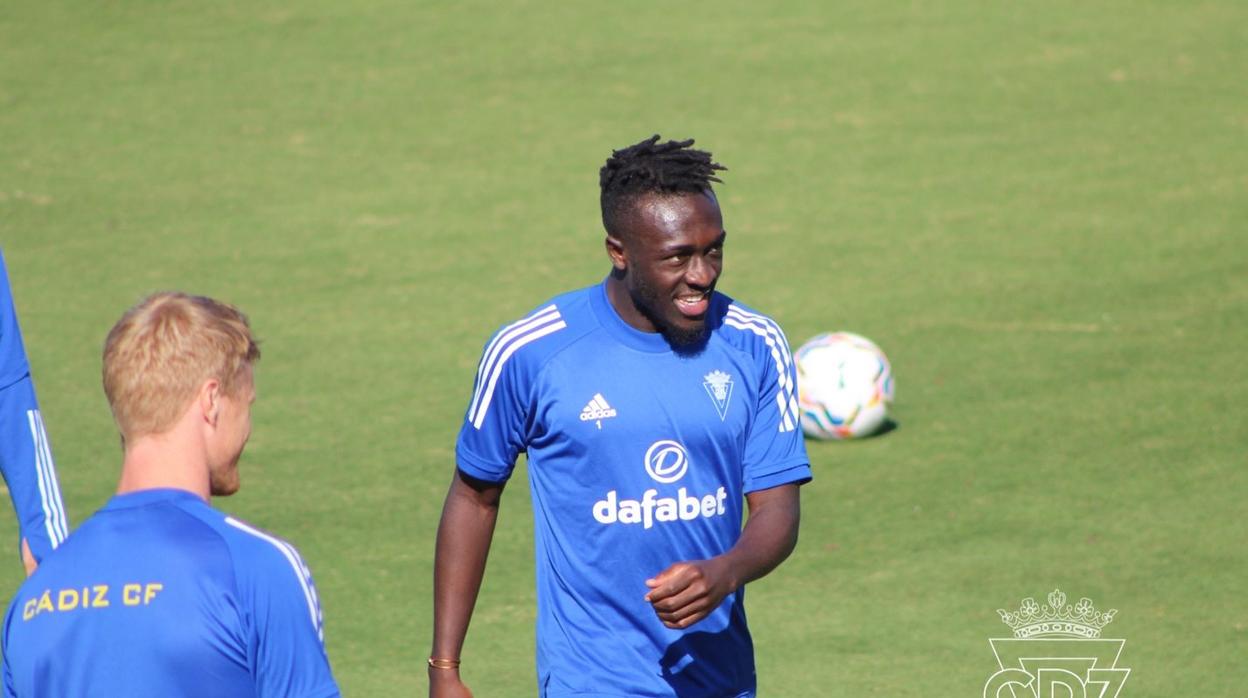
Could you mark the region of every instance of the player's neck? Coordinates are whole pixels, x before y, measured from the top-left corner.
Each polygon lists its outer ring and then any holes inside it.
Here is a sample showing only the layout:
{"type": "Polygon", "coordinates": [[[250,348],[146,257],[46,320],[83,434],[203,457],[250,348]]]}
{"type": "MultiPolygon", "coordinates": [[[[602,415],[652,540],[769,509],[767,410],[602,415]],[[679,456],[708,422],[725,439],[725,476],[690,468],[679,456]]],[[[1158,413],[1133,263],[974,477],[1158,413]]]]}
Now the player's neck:
{"type": "Polygon", "coordinates": [[[138,437],[126,443],[124,459],[117,494],[125,494],[148,489],[169,488],[185,490],[194,493],[206,501],[210,499],[210,488],[206,455],[203,444],[179,425],[165,433],[138,437]]]}
{"type": "Polygon", "coordinates": [[[606,294],[608,301],[619,317],[628,325],[642,332],[657,334],[658,330],[654,325],[637,307],[623,281],[613,273],[606,282],[606,294]]]}

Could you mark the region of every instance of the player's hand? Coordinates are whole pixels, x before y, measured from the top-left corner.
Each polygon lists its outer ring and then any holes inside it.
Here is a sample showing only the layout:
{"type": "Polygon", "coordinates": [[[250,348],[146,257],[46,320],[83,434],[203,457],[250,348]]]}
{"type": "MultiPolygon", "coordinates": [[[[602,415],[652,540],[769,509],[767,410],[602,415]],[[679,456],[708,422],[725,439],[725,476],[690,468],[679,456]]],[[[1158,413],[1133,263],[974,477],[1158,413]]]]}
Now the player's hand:
{"type": "Polygon", "coordinates": [[[721,603],[726,596],[734,590],[734,584],[727,566],[721,558],[713,558],[709,560],[679,562],[671,566],[654,577],[644,581],[650,590],[644,598],[650,603],[665,626],[675,629],[687,628],[703,619],[721,603]]]}
{"type": "Polygon", "coordinates": [[[429,698],[472,698],[472,693],[462,681],[457,669],[441,669],[430,667],[429,672],[429,698]]]}
{"type": "Polygon", "coordinates": [[[27,540],[23,538],[21,541],[21,557],[27,578],[32,575],[38,567],[38,563],[34,557],[29,547],[27,540]]]}

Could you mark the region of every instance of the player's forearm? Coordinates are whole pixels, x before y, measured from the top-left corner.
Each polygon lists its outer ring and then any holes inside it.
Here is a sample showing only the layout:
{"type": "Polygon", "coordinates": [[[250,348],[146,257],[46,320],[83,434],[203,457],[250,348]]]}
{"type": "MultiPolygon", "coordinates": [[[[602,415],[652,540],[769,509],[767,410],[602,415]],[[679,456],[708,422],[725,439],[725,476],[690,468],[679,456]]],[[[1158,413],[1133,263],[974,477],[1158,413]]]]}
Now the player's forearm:
{"type": "Polygon", "coordinates": [[[719,559],[729,571],[732,591],[769,573],[789,556],[796,546],[800,520],[800,507],[799,486],[794,483],[746,495],[751,512],[738,542],[719,559]]]}
{"type": "Polygon", "coordinates": [[[46,434],[29,375],[0,388],[0,472],[3,476],[18,520],[21,536],[26,542],[32,557],[37,562],[51,552],[68,535],[68,526],[46,434]]]}
{"type": "Polygon", "coordinates": [[[21,538],[21,557],[24,569],[27,577],[31,576],[37,570],[38,563],[30,549],[27,539],[21,538]]]}
{"type": "Polygon", "coordinates": [[[497,515],[501,485],[492,486],[481,483],[470,484],[461,473],[457,473],[446,499],[437,535],[434,580],[434,634],[431,657],[458,660],[483,576],[497,515]]]}

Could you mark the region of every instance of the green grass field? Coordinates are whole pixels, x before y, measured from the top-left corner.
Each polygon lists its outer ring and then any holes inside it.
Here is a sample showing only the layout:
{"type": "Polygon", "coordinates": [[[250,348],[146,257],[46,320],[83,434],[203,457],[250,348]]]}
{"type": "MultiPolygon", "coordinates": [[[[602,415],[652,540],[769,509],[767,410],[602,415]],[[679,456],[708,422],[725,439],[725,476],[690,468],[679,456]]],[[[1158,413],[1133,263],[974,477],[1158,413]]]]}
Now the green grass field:
{"type": "MultiPolygon", "coordinates": [[[[730,238],[721,289],[778,318],[795,344],[820,331],[847,328],[875,339],[890,355],[898,381],[897,430],[862,443],[809,445],[817,480],[805,489],[802,539],[792,559],[748,593],[762,696],[978,696],[997,666],[987,639],[1010,635],[995,611],[1058,588],[1120,612],[1104,635],[1128,639],[1119,664],[1133,669],[1122,696],[1243,696],[1248,642],[1248,368],[1248,90],[1248,5],[1232,0],[1191,1],[632,3],[51,1],[15,0],[0,11],[0,235],[70,516],[79,523],[111,496],[121,456],[99,383],[99,345],[118,314],[149,291],[173,287],[230,299],[249,312],[265,350],[242,493],[217,505],[294,540],[318,577],[331,662],[347,695],[408,697],[422,693],[430,635],[432,540],[479,351],[491,330],[559,291],[597,282],[607,270],[597,209],[597,169],[611,150],[653,134],[694,138],[730,168],[719,190],[730,238]]],[[[464,675],[479,697],[533,695],[533,563],[527,483],[511,483],[464,657],[464,675]]],[[[9,599],[22,574],[15,552],[0,569],[0,596],[9,599]]],[[[0,544],[16,539],[13,518],[0,510],[0,544]]]]}

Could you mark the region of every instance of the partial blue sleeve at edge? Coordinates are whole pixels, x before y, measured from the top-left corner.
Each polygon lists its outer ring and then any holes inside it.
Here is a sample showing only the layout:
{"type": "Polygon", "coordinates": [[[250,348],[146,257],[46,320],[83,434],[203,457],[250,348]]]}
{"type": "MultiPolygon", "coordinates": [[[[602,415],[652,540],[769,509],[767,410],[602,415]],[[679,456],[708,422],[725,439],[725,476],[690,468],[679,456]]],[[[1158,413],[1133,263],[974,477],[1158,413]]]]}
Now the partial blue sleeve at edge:
{"type": "Polygon", "coordinates": [[[3,626],[0,626],[0,633],[2,633],[3,654],[2,663],[3,697],[6,698],[18,698],[12,675],[10,664],[8,658],[9,636],[9,626],[12,620],[16,603],[16,598],[10,605],[4,617],[3,626]]]}
{"type": "Polygon", "coordinates": [[[7,484],[18,521],[21,536],[26,539],[36,560],[41,561],[68,536],[69,524],[63,506],[50,448],[37,402],[3,257],[0,251],[0,472],[7,484]]]}
{"type": "Polygon", "coordinates": [[[26,539],[36,560],[41,561],[63,542],[69,531],[69,524],[62,499],[49,443],[30,377],[26,377],[0,389],[0,468],[9,490],[11,500],[18,519],[21,536],[26,539]]]}
{"type": "MultiPolygon", "coordinates": [[[[488,459],[480,457],[469,449],[462,439],[456,444],[456,464],[459,469],[471,477],[488,482],[495,483],[505,482],[509,479],[514,468],[514,462],[510,465],[500,465],[488,459]]],[[[465,427],[471,428],[469,424],[465,427]]]]}
{"type": "Polygon", "coordinates": [[[812,479],[812,472],[807,462],[803,459],[781,466],[774,471],[765,475],[751,476],[746,478],[743,489],[746,494],[767,489],[790,483],[803,484],[812,479]]]}

